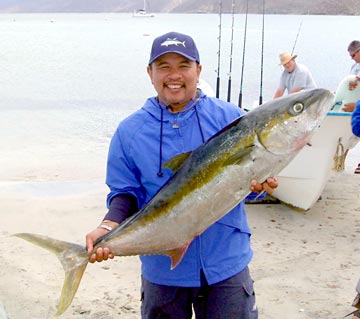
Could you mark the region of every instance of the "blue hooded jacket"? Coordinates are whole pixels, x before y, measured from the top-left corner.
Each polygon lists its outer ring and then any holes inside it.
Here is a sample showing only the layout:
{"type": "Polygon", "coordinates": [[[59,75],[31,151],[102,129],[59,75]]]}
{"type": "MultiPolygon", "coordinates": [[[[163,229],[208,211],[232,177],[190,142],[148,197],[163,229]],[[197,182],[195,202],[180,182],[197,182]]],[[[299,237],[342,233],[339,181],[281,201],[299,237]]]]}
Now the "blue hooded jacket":
{"type": "Polygon", "coordinates": [[[353,134],[359,137],[360,137],[360,100],[358,101],[357,101],[354,112],[353,112],[351,121],[352,129],[353,134]]]}
{"type": "MultiPolygon", "coordinates": [[[[142,108],[131,115],[120,123],[111,141],[108,157],[106,182],[110,189],[107,200],[108,206],[112,198],[120,194],[131,194],[137,198],[138,205],[140,209],[150,200],[172,175],[170,170],[161,168],[161,165],[176,155],[194,150],[233,120],[243,114],[242,110],[234,105],[200,93],[198,102],[192,108],[193,100],[183,110],[190,109],[177,114],[171,113],[154,97],[147,100],[142,108]]],[[[213,284],[226,279],[242,271],[249,263],[253,254],[250,245],[250,232],[247,221],[243,202],[210,227],[193,241],[189,247],[183,259],[175,269],[170,270],[170,258],[162,255],[141,256],[142,266],[142,275],[151,282],[162,285],[190,287],[200,287],[200,269],[202,269],[209,284],[213,284]]]]}

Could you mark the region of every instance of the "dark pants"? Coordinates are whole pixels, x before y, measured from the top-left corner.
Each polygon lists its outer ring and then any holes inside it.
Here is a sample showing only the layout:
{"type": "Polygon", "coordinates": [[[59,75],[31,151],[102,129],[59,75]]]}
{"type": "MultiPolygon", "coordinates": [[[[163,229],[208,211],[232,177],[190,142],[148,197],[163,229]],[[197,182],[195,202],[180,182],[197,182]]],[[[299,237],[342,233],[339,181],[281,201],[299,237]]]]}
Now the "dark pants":
{"type": "Polygon", "coordinates": [[[250,276],[248,267],[241,272],[234,276],[228,279],[213,285],[208,285],[205,283],[199,288],[178,287],[166,286],[154,284],[142,278],[142,289],[141,287],[142,298],[141,313],[142,319],[191,319],[194,309],[196,319],[258,319],[258,312],[255,301],[255,296],[253,288],[253,282],[250,276]]]}

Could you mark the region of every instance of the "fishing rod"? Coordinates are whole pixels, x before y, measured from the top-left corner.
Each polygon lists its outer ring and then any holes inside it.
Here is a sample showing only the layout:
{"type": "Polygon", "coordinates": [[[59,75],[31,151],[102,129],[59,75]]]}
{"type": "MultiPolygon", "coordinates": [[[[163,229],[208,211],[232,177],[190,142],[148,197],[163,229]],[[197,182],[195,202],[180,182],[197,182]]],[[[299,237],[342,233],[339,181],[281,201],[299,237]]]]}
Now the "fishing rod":
{"type": "Polygon", "coordinates": [[[265,0],[263,0],[263,8],[262,27],[262,41],[261,60],[261,68],[260,85],[259,104],[260,105],[262,104],[263,98],[262,94],[263,88],[263,65],[264,47],[264,41],[265,17],[265,0]]]}
{"type": "Polygon", "coordinates": [[[231,39],[230,58],[229,74],[228,83],[228,87],[227,98],[227,102],[230,102],[231,98],[231,79],[232,67],[233,49],[233,44],[234,26],[234,14],[235,0],[232,0],[232,20],[231,35],[231,39]]]}
{"type": "Polygon", "coordinates": [[[220,84],[220,64],[221,42],[221,38],[222,20],[222,1],[219,1],[219,26],[218,45],[218,61],[217,72],[216,91],[216,98],[219,98],[220,84]]]}
{"type": "Polygon", "coordinates": [[[299,36],[302,25],[302,22],[304,21],[301,20],[298,30],[294,44],[293,49],[292,47],[291,55],[293,55],[295,47],[297,43],[298,37],[299,36]]]}
{"type": "Polygon", "coordinates": [[[248,0],[247,0],[246,5],[245,23],[244,28],[244,37],[243,48],[242,63],[241,74],[240,89],[239,96],[238,105],[241,109],[242,105],[242,93],[243,83],[244,71],[245,59],[246,47],[247,29],[248,10],[248,0]]]}

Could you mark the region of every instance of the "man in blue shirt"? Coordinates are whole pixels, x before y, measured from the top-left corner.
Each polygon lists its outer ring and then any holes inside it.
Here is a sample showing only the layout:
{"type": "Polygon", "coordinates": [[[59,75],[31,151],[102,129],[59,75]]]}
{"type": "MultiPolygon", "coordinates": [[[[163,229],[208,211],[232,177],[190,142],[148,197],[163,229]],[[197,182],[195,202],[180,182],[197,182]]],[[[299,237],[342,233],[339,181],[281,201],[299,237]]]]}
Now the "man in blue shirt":
{"type": "Polygon", "coordinates": [[[360,137],[360,100],[358,101],[357,101],[355,109],[352,115],[351,124],[352,126],[352,130],[353,134],[359,137],[360,137]]]}
{"type": "MultiPolygon", "coordinates": [[[[243,114],[242,110],[235,105],[207,96],[197,88],[201,70],[199,54],[193,39],[187,35],[171,32],[154,39],[147,71],[158,96],[147,99],[143,107],[121,122],[112,139],[109,150],[106,181],[110,189],[107,201],[109,210],[99,227],[85,236],[91,262],[106,260],[113,257],[108,248],[100,248],[93,252],[94,240],[116,227],[125,219],[141,208],[152,198],[171,176],[171,172],[162,168],[162,164],[178,154],[185,153],[197,148],[232,121],[243,114]]],[[[142,268],[142,298],[141,313],[143,319],[172,319],[192,318],[192,309],[194,309],[196,317],[201,319],[230,318],[253,319],[258,317],[252,280],[249,273],[248,266],[253,254],[250,244],[250,233],[243,201],[238,206],[212,225],[192,242],[179,265],[171,271],[169,257],[161,255],[141,256],[142,268]]],[[[264,190],[271,194],[277,183],[276,178],[269,178],[263,185],[254,180],[249,187],[252,191],[260,192],[264,190]]]]}
{"type": "MultiPolygon", "coordinates": [[[[355,109],[352,115],[352,118],[351,122],[352,126],[352,131],[355,136],[360,137],[360,99],[356,104],[355,109]]],[[[356,174],[360,174],[360,163],[359,163],[354,172],[356,174]]]]}

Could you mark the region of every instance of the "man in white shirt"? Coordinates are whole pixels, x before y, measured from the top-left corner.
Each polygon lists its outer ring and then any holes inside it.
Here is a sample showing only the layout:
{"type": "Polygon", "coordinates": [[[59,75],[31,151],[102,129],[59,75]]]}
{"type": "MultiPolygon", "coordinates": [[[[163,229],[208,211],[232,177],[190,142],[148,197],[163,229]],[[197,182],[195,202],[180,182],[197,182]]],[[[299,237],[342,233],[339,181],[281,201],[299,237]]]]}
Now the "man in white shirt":
{"type": "Polygon", "coordinates": [[[280,82],[279,86],[274,95],[274,99],[275,98],[281,97],[284,93],[286,89],[289,94],[294,93],[303,90],[308,89],[312,89],[316,87],[316,85],[311,73],[308,68],[304,65],[296,62],[297,55],[292,55],[288,52],[284,52],[279,55],[280,59],[280,64],[285,68],[281,76],[280,82]]]}
{"type": "MultiPolygon", "coordinates": [[[[355,62],[352,66],[349,73],[360,77],[360,41],[354,40],[349,44],[348,48],[348,52],[350,56],[355,62]]],[[[356,101],[354,101],[344,105],[343,110],[343,111],[348,112],[353,112],[354,110],[356,101]]],[[[349,89],[352,90],[356,88],[357,84],[356,80],[352,85],[351,88],[349,85],[349,89]]]]}
{"type": "Polygon", "coordinates": [[[348,51],[350,56],[355,62],[352,66],[350,72],[350,74],[354,74],[355,75],[360,76],[360,41],[355,40],[351,42],[348,47],[348,51]]]}

